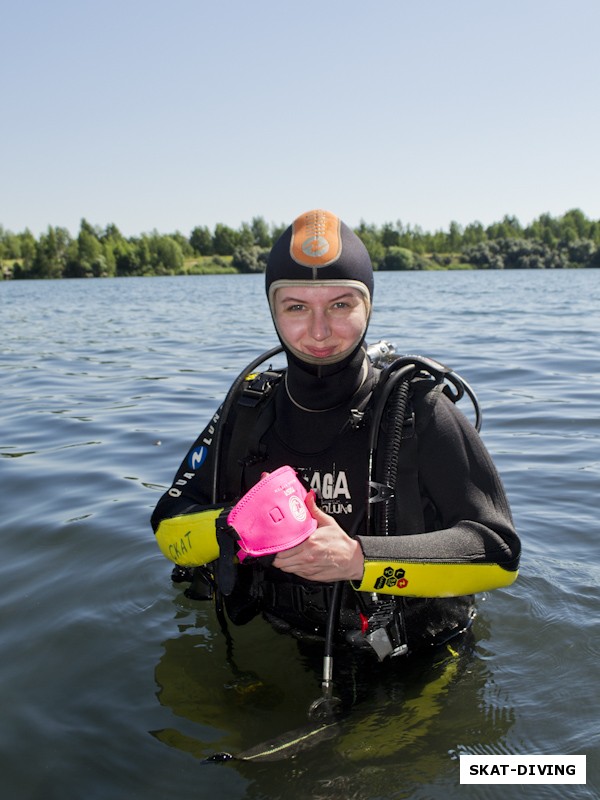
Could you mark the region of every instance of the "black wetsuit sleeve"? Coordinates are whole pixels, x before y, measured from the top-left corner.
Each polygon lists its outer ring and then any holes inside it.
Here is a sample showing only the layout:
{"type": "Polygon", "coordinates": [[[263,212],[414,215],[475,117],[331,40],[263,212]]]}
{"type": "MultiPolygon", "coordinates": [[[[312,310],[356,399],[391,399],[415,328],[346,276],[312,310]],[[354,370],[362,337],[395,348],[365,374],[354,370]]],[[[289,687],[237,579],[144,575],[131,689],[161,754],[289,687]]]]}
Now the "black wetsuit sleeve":
{"type": "Polygon", "coordinates": [[[387,591],[379,585],[387,569],[390,593],[414,594],[420,596],[444,596],[466,594],[510,584],[515,579],[520,555],[520,542],[515,530],[508,501],[496,468],[480,436],[453,403],[443,395],[436,397],[432,393],[421,401],[430,404],[429,413],[421,415],[428,421],[421,429],[417,422],[419,483],[425,506],[425,514],[435,518],[435,528],[404,536],[359,536],[365,557],[365,574],[358,589],[387,591]],[[400,576],[397,583],[393,582],[396,574],[400,576]]]}

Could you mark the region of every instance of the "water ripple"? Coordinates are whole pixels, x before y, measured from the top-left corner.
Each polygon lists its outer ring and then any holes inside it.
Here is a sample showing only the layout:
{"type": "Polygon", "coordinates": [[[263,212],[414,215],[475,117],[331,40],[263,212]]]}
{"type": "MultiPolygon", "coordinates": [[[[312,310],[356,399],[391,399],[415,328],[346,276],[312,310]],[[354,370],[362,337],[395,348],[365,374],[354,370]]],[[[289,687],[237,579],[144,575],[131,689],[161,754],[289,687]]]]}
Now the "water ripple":
{"type": "MultiPolygon", "coordinates": [[[[484,411],[483,437],[501,471],[524,547],[521,575],[513,587],[479,597],[472,652],[416,673],[394,675],[344,722],[339,736],[294,760],[272,765],[205,770],[189,752],[207,755],[217,747],[246,748],[306,724],[306,709],[319,693],[319,659],[300,659],[295,645],[257,621],[233,631],[229,653],[212,608],[195,604],[169,583],[169,569],[155,545],[147,520],[187,447],[221,401],[232,379],[257,353],[276,345],[260,276],[0,283],[1,398],[0,445],[3,653],[0,674],[4,703],[0,733],[6,764],[2,783],[10,797],[138,797],[150,800],[171,796],[276,797],[463,798],[456,765],[459,753],[586,753],[589,780],[576,797],[600,797],[599,703],[595,689],[600,648],[600,565],[597,557],[600,420],[596,410],[600,387],[600,283],[597,269],[570,272],[378,274],[370,338],[395,340],[400,352],[420,352],[453,366],[474,386],[484,411]],[[149,731],[172,732],[166,743],[149,731]]],[[[558,788],[540,787],[535,799],[566,797],[558,788]]],[[[468,796],[495,799],[497,791],[480,786],[468,796]]]]}

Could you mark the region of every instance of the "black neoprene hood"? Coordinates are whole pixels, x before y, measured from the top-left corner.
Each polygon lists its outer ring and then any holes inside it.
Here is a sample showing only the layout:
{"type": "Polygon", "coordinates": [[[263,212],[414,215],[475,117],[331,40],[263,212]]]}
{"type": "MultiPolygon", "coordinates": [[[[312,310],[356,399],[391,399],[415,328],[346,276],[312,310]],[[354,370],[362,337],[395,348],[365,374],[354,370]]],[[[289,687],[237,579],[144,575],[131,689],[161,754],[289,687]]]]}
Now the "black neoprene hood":
{"type": "Polygon", "coordinates": [[[266,272],[266,290],[269,298],[273,284],[280,282],[304,283],[338,281],[351,285],[355,283],[362,285],[362,290],[371,302],[373,293],[373,268],[368,252],[359,237],[339,218],[327,211],[315,210],[301,215],[286,230],[274,245],[268,258],[266,272]]]}
{"type": "Polygon", "coordinates": [[[357,235],[335,215],[323,210],[312,210],[298,217],[276,242],[269,256],[266,271],[266,290],[275,327],[289,359],[295,360],[298,365],[311,365],[320,369],[336,364],[346,365],[363,344],[371,311],[373,288],[373,271],[371,261],[365,246],[357,235]],[[352,346],[346,351],[321,359],[295,349],[282,335],[278,327],[275,305],[275,294],[279,288],[294,286],[331,286],[335,285],[356,290],[363,298],[366,311],[365,327],[352,346]]]}

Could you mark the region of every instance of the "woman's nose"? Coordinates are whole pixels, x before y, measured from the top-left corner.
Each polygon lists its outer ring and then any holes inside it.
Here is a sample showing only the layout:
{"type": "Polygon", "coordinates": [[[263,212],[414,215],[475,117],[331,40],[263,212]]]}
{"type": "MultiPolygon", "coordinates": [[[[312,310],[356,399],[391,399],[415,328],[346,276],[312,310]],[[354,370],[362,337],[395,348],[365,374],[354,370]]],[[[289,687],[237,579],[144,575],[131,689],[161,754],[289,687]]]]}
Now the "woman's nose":
{"type": "Polygon", "coordinates": [[[325,313],[316,310],[311,317],[310,334],[316,341],[321,341],[327,338],[330,334],[330,327],[325,313]]]}

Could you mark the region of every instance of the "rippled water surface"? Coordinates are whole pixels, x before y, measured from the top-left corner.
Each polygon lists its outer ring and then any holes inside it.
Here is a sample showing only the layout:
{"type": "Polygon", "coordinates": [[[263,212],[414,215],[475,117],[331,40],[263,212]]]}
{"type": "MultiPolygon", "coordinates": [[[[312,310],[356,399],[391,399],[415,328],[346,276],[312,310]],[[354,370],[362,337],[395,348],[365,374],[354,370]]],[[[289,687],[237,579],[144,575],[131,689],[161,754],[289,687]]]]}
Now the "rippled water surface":
{"type": "Polygon", "coordinates": [[[154,543],[147,518],[187,448],[218,405],[233,378],[257,354],[275,345],[260,276],[237,276],[0,283],[0,463],[1,517],[0,598],[2,625],[0,752],[3,798],[12,799],[173,798],[423,798],[600,798],[600,751],[598,673],[600,654],[599,543],[600,449],[600,275],[597,270],[379,274],[370,340],[391,338],[401,352],[427,354],[454,367],[475,387],[484,412],[483,435],[504,479],[524,547],[521,575],[515,586],[480,597],[472,651],[374,676],[351,713],[308,750],[277,762],[205,764],[202,759],[219,750],[238,752],[307,725],[307,707],[319,694],[319,663],[259,620],[232,630],[228,649],[211,605],[191,602],[169,580],[170,569],[154,543]],[[587,754],[588,786],[460,786],[459,753],[587,754]]]}

